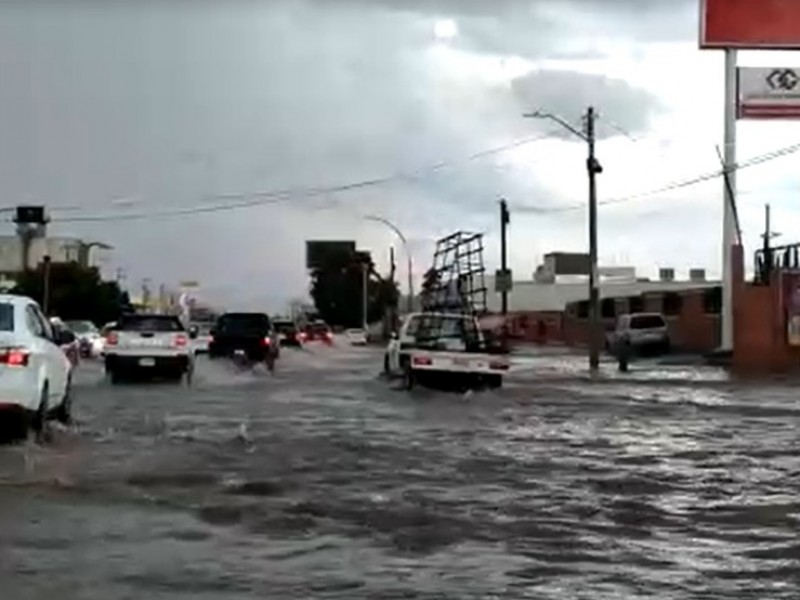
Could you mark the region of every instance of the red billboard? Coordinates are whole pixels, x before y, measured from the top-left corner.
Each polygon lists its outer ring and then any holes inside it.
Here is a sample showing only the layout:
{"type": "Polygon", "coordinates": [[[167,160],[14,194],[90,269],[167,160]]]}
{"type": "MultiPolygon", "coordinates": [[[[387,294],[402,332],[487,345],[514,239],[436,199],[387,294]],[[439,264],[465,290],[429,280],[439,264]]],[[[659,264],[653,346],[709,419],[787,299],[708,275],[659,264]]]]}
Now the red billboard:
{"type": "Polygon", "coordinates": [[[800,49],[800,0],[701,0],[700,48],[775,49],[800,49]]]}

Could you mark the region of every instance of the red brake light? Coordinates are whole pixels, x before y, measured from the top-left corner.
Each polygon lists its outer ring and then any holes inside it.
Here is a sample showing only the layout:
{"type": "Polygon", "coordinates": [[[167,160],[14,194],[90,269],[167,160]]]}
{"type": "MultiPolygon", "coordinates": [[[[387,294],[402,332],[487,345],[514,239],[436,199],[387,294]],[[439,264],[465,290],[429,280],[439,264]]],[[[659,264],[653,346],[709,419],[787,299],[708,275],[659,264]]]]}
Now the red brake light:
{"type": "Polygon", "coordinates": [[[262,344],[265,346],[270,346],[272,342],[271,338],[267,337],[264,337],[262,341],[262,344]]]}
{"type": "Polygon", "coordinates": [[[424,366],[428,366],[432,365],[432,358],[425,356],[417,356],[413,358],[413,364],[418,365],[424,366]]]}
{"type": "Polygon", "coordinates": [[[188,337],[184,334],[179,334],[175,336],[174,345],[177,347],[185,347],[188,343],[188,337]]]}
{"type": "Polygon", "coordinates": [[[4,364],[10,366],[28,366],[29,354],[26,350],[16,349],[11,349],[0,352],[0,364],[4,364]]]}
{"type": "Polygon", "coordinates": [[[509,364],[504,362],[495,361],[491,361],[489,365],[489,368],[493,370],[508,370],[509,368],[509,364]]]}
{"type": "Polygon", "coordinates": [[[107,336],[107,341],[106,339],[107,344],[112,346],[117,345],[118,341],[118,334],[114,332],[110,332],[107,336]]]}

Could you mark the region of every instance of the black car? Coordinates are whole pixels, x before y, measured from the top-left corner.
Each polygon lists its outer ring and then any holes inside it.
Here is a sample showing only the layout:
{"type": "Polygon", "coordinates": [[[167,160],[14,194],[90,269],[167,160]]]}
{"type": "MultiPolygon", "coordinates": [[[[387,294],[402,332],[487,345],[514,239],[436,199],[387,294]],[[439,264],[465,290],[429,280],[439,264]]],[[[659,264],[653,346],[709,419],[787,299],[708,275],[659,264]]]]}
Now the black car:
{"type": "Polygon", "coordinates": [[[263,313],[245,313],[226,313],[219,318],[211,331],[211,337],[209,341],[208,352],[210,358],[227,357],[234,357],[238,352],[242,352],[250,361],[259,362],[276,359],[279,354],[279,346],[276,333],[273,324],[267,315],[263,313]]]}
{"type": "Polygon", "coordinates": [[[303,337],[304,337],[302,333],[294,322],[290,320],[275,320],[273,323],[278,339],[280,346],[291,346],[298,347],[302,346],[303,337]]]}

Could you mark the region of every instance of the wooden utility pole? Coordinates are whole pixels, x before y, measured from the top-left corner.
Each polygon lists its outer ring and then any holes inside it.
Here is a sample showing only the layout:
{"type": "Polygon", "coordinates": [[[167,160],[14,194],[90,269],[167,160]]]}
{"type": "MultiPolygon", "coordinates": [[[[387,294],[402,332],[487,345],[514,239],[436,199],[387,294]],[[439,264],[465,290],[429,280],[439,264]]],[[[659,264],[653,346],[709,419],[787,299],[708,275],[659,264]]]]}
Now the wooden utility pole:
{"type": "Polygon", "coordinates": [[[595,126],[596,114],[593,107],[589,107],[585,119],[585,130],[588,147],[587,167],[589,182],[589,264],[590,269],[589,278],[589,320],[590,324],[589,351],[590,370],[595,371],[599,369],[600,346],[602,331],[600,325],[598,254],[598,246],[597,199],[596,176],[602,172],[602,167],[595,155],[595,126]]]}
{"type": "MultiPolygon", "coordinates": [[[[508,272],[507,257],[507,227],[510,221],[510,217],[506,200],[502,199],[500,203],[501,245],[501,270],[504,275],[508,272]]],[[[508,315],[508,290],[505,286],[501,294],[501,311],[504,318],[508,315]]]]}

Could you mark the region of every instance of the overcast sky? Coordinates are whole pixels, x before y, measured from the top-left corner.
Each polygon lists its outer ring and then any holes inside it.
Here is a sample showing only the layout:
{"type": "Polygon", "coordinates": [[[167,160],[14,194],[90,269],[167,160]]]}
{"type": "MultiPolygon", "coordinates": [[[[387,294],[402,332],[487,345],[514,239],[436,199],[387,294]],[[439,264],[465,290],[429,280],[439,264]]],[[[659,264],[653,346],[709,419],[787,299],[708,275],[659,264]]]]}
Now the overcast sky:
{"type": "MultiPolygon", "coordinates": [[[[697,50],[697,0],[323,0],[84,2],[33,1],[0,4],[0,192],[6,205],[39,201],[51,207],[53,235],[77,235],[115,245],[108,268],[124,267],[133,286],[146,276],[155,282],[200,281],[204,295],[234,305],[265,303],[278,310],[288,298],[305,294],[304,241],[309,238],[356,239],[385,268],[389,245],[399,244],[389,229],[362,217],[371,214],[391,219],[405,232],[420,273],[431,260],[432,239],[460,228],[486,232],[488,267],[498,266],[497,199],[507,197],[512,209],[511,258],[516,278],[528,278],[545,252],[586,248],[585,210],[551,211],[586,202],[585,146],[550,123],[521,117],[526,110],[550,110],[579,127],[582,110],[592,103],[600,113],[598,155],[606,170],[599,180],[600,201],[636,196],[601,208],[600,255],[604,264],[632,264],[652,276],[659,265],[719,271],[722,183],[718,180],[668,193],[641,194],[719,167],[715,147],[722,139],[722,58],[719,52],[697,50]]],[[[800,238],[798,154],[739,173],[741,213],[748,254],[758,242],[764,202],[772,202],[777,227],[787,242],[800,238]]],[[[741,160],[797,141],[800,128],[792,123],[746,123],[739,126],[741,160]]],[[[795,53],[741,53],[742,65],[800,65],[795,53]]]]}

